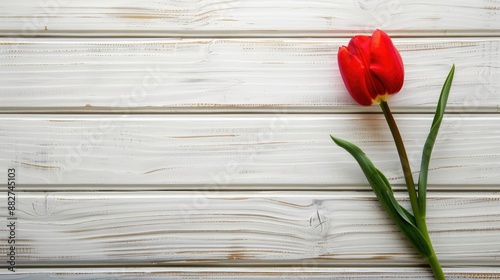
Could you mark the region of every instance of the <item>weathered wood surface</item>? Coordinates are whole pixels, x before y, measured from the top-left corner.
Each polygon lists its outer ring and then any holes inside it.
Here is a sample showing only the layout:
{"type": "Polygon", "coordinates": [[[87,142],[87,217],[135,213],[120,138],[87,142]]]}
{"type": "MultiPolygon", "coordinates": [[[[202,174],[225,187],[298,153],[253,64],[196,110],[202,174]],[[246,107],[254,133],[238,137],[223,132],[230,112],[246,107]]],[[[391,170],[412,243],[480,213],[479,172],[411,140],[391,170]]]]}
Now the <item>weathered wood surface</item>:
{"type": "MultiPolygon", "coordinates": [[[[394,185],[400,200],[407,206],[400,167],[393,143],[378,107],[359,108],[347,94],[339,75],[335,52],[355,34],[367,34],[380,27],[392,36],[405,61],[406,79],[403,91],[391,100],[417,177],[422,146],[427,134],[441,86],[452,63],[456,63],[457,70],[447,112],[431,162],[428,219],[432,239],[448,279],[500,279],[500,79],[500,1],[421,1],[245,0],[163,1],[87,0],[22,0],[0,1],[0,171],[16,167],[16,237],[18,269],[15,276],[5,268],[5,258],[1,258],[0,278],[53,279],[298,279],[431,279],[433,274],[403,238],[376,201],[355,161],[328,138],[331,133],[359,144],[394,185]]],[[[0,255],[7,256],[9,227],[0,226],[0,255]]],[[[7,195],[0,196],[0,217],[7,222],[7,195]]]]}
{"type": "MultiPolygon", "coordinates": [[[[308,263],[312,266],[356,266],[363,267],[384,266],[388,267],[403,266],[408,267],[423,266],[422,262],[383,211],[372,192],[130,192],[17,192],[15,209],[17,260],[20,268],[34,266],[81,266],[210,265],[291,265],[298,266],[308,263]]],[[[500,255],[500,194],[491,192],[445,193],[432,192],[429,196],[428,211],[428,224],[437,254],[445,267],[460,266],[497,266],[500,255]]],[[[0,197],[0,214],[6,218],[6,196],[0,197]]],[[[9,229],[4,226],[0,228],[1,242],[5,245],[9,229]]],[[[8,249],[2,246],[0,253],[6,255],[8,249]]],[[[400,200],[405,196],[398,193],[400,200]]]]}
{"type": "MultiPolygon", "coordinates": [[[[0,93],[3,97],[0,106],[0,112],[66,112],[70,113],[89,112],[148,112],[269,112],[283,108],[290,112],[381,112],[376,106],[369,108],[358,106],[347,93],[338,70],[336,55],[339,46],[347,44],[349,39],[199,39],[193,40],[159,39],[1,39],[0,44],[0,93]]],[[[395,39],[396,46],[401,50],[406,67],[406,78],[403,90],[390,101],[395,112],[433,112],[444,80],[452,64],[456,63],[457,70],[448,108],[449,112],[481,112],[498,113],[500,106],[500,42],[500,38],[474,38],[424,39],[395,39]]]]}
{"type": "MultiPolygon", "coordinates": [[[[200,115],[86,115],[0,115],[0,171],[13,167],[17,169],[18,182],[26,189],[46,190],[118,189],[137,190],[216,187],[222,189],[244,189],[253,186],[259,189],[320,188],[341,189],[346,187],[366,190],[367,182],[354,159],[330,140],[329,133],[352,141],[362,147],[393,184],[404,184],[395,147],[384,119],[381,115],[340,114],[334,115],[304,114],[200,115]]],[[[481,115],[465,116],[452,114],[445,117],[430,166],[429,181],[432,189],[464,190],[499,189],[500,151],[500,120],[498,115],[481,115]]],[[[399,115],[397,117],[415,173],[419,171],[421,153],[432,119],[432,115],[399,115]]]]}
{"type": "MultiPolygon", "coordinates": [[[[354,268],[316,267],[306,261],[304,264],[292,267],[205,267],[197,267],[196,270],[190,267],[146,268],[133,268],[129,267],[117,268],[53,268],[49,271],[45,269],[22,269],[16,274],[24,280],[78,279],[82,280],[91,279],[115,280],[142,279],[165,279],[169,280],[190,279],[200,279],[257,280],[270,279],[297,280],[312,279],[316,280],[349,279],[367,280],[380,279],[410,279],[414,280],[425,279],[432,279],[432,274],[426,268],[364,268],[360,267],[354,268]]],[[[500,270],[496,268],[483,268],[445,268],[444,271],[448,280],[496,279],[500,279],[500,270]]],[[[0,275],[6,275],[5,271],[0,271],[0,275]]]]}
{"type": "Polygon", "coordinates": [[[431,0],[413,1],[372,1],[368,0],[342,1],[321,0],[315,1],[287,0],[234,0],[183,1],[169,0],[165,1],[83,0],[17,0],[19,1],[1,1],[0,35],[21,36],[177,36],[181,37],[196,36],[210,36],[214,37],[227,36],[305,36],[351,36],[353,32],[369,32],[376,28],[382,28],[396,34],[417,36],[476,35],[498,35],[500,28],[500,5],[497,1],[485,0],[470,1],[466,0],[436,2],[431,0]]]}

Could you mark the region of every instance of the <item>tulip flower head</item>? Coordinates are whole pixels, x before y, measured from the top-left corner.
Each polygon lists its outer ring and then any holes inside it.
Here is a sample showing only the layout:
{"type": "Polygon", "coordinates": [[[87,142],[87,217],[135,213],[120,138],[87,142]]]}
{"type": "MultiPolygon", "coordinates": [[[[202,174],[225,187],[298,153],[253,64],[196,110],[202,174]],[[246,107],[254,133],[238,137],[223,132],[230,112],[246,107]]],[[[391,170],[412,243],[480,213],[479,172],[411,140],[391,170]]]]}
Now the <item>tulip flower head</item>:
{"type": "Polygon", "coordinates": [[[339,48],[338,59],[339,69],[345,85],[348,91],[355,101],[361,105],[368,106],[386,101],[387,97],[400,91],[403,85],[404,77],[404,66],[400,55],[398,51],[394,46],[389,36],[384,32],[380,30],[376,30],[371,36],[356,36],[351,39],[347,47],[343,46],[339,48]]]}

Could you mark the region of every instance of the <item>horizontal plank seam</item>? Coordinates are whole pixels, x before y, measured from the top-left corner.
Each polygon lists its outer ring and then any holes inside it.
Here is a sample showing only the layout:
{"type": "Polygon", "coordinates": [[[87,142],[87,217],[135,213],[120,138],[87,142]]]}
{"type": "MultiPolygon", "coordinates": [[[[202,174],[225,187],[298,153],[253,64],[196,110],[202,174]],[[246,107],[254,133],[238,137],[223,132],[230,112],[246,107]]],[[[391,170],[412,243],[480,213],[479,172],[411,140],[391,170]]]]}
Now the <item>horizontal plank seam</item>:
{"type": "MultiPolygon", "coordinates": [[[[273,33],[259,32],[248,32],[247,36],[245,31],[236,31],[239,35],[221,35],[220,32],[229,33],[232,31],[208,32],[195,32],[191,33],[188,31],[172,32],[168,32],[161,34],[149,33],[145,35],[123,35],[116,31],[111,33],[98,31],[89,31],[95,35],[89,35],[86,33],[71,32],[67,31],[60,32],[60,35],[53,33],[45,35],[40,35],[36,34],[30,35],[23,34],[23,35],[18,34],[19,31],[0,31],[0,38],[55,38],[68,39],[77,38],[86,39],[99,38],[130,39],[134,38],[143,39],[151,38],[178,39],[274,39],[301,39],[322,38],[326,39],[343,38],[351,38],[354,32],[343,34],[335,34],[332,36],[332,31],[324,31],[324,33],[316,31],[289,31],[273,33]],[[200,35],[200,33],[205,33],[205,35],[200,35]],[[297,33],[297,35],[292,34],[297,33]]],[[[392,38],[412,39],[413,38],[457,38],[461,39],[466,38],[500,38],[499,31],[472,33],[462,32],[451,32],[446,35],[436,32],[424,32],[418,33],[409,33],[406,35],[391,34],[392,38]]],[[[360,33],[368,33],[366,32],[357,32],[360,33]]]]}
{"type": "MultiPolygon", "coordinates": [[[[170,193],[174,192],[213,193],[223,193],[227,194],[232,193],[236,193],[240,194],[257,192],[262,193],[270,192],[274,194],[292,191],[300,193],[317,192],[331,193],[355,192],[360,194],[369,195],[374,194],[368,183],[359,185],[354,184],[348,187],[326,186],[321,187],[308,185],[285,186],[267,186],[264,184],[257,185],[253,187],[242,187],[235,185],[220,187],[213,185],[200,184],[199,186],[181,186],[177,188],[170,185],[159,185],[149,184],[147,189],[144,185],[131,184],[127,186],[128,190],[123,188],[124,184],[115,185],[89,184],[56,184],[44,185],[28,184],[30,185],[20,184],[16,187],[24,193],[83,193],[91,192],[110,193],[156,193],[161,192],[170,193]],[[99,186],[100,190],[95,190],[95,186],[99,186]],[[69,189],[70,187],[74,188],[78,187],[80,189],[69,189]],[[59,188],[66,188],[62,190],[59,188]]],[[[489,193],[500,190],[500,185],[480,185],[483,187],[473,186],[469,188],[459,185],[454,185],[438,186],[428,185],[428,193],[432,195],[434,193],[489,193]]],[[[395,193],[407,195],[406,186],[399,184],[393,184],[392,187],[395,193]]],[[[8,191],[1,189],[0,193],[8,191]]]]}
{"type": "MultiPolygon", "coordinates": [[[[66,108],[61,109],[57,107],[49,108],[43,108],[21,109],[0,107],[0,115],[17,115],[21,114],[30,115],[48,115],[52,114],[69,115],[162,115],[182,115],[205,114],[215,115],[222,114],[238,115],[241,114],[250,114],[254,115],[263,114],[297,115],[308,114],[326,114],[331,115],[350,114],[369,115],[382,114],[382,111],[378,112],[377,108],[365,108],[357,110],[339,108],[339,110],[333,109],[327,110],[314,108],[310,109],[294,108],[290,109],[286,107],[273,107],[273,109],[253,109],[249,107],[240,106],[243,108],[235,109],[226,108],[208,109],[210,108],[199,109],[194,107],[187,109],[178,109],[174,107],[167,109],[141,109],[137,108],[123,109],[119,108],[99,109],[84,109],[79,107],[74,109],[66,108]],[[367,110],[363,112],[358,110],[367,110]]],[[[485,108],[481,111],[458,111],[453,108],[446,110],[445,114],[452,115],[484,115],[500,113],[500,105],[496,110],[485,108]]],[[[428,110],[403,110],[403,108],[392,109],[392,113],[400,115],[409,115],[413,114],[426,115],[431,115],[435,114],[432,108],[428,110]]]]}

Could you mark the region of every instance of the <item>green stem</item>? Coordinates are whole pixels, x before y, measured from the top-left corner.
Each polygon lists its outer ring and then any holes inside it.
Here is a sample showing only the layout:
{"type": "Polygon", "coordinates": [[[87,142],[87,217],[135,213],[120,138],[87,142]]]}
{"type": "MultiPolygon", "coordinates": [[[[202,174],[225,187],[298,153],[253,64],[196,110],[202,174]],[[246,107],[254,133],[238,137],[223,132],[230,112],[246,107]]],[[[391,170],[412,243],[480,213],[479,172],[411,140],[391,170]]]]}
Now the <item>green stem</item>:
{"type": "MultiPolygon", "coordinates": [[[[420,217],[420,213],[418,203],[418,199],[412,174],[411,169],[408,158],[401,135],[392,114],[386,101],[382,101],[380,104],[381,107],[390,129],[394,139],[400,159],[401,164],[403,171],[412,207],[413,213],[417,221],[419,220],[417,217],[420,217]]],[[[420,227],[417,222],[417,227],[421,228],[420,227]]]]}
{"type": "Polygon", "coordinates": [[[431,251],[431,256],[424,257],[431,267],[433,271],[436,280],[445,280],[445,276],[435,253],[427,228],[425,214],[420,212],[419,207],[418,198],[408,158],[403,141],[396,123],[386,101],[382,101],[380,105],[388,124],[394,139],[400,159],[409,195],[417,227],[424,236],[427,241],[431,251]]]}
{"type": "Polygon", "coordinates": [[[428,260],[428,261],[431,266],[432,269],[436,280],[446,280],[446,278],[438,260],[436,256],[432,256],[434,257],[428,260]]]}
{"type": "Polygon", "coordinates": [[[420,225],[419,228],[422,233],[427,240],[430,248],[431,250],[431,257],[427,258],[426,260],[429,264],[430,265],[433,272],[436,280],[446,280],[444,273],[437,257],[435,253],[434,249],[430,240],[430,237],[428,233],[427,226],[425,220],[425,218],[422,219],[424,220],[419,223],[417,222],[420,225]]]}

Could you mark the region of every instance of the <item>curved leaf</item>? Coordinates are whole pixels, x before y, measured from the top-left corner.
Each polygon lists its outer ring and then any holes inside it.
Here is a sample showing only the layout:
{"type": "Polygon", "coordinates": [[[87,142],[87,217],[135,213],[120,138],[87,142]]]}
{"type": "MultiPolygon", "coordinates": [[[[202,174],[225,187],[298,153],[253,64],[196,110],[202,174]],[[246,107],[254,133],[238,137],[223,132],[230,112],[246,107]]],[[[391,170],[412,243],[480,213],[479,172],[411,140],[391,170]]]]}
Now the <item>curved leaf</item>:
{"type": "Polygon", "coordinates": [[[415,223],[415,219],[411,213],[410,213],[399,204],[395,198],[387,178],[377,169],[371,161],[361,149],[355,145],[347,141],[331,136],[332,140],[339,146],[343,148],[353,156],[360,166],[369,183],[383,207],[395,223],[410,241],[422,256],[427,259],[432,256],[432,248],[425,237],[417,227],[415,223]]]}
{"type": "Polygon", "coordinates": [[[432,152],[437,136],[443,117],[452,83],[455,69],[455,65],[453,65],[445,81],[442,89],[437,107],[432,124],[431,128],[423,149],[422,156],[420,172],[418,183],[418,194],[419,206],[420,214],[425,218],[426,208],[426,201],[427,183],[429,166],[432,152]]]}
{"type": "Polygon", "coordinates": [[[391,191],[388,195],[388,197],[398,213],[403,218],[409,223],[416,227],[417,227],[415,219],[413,215],[407,210],[399,204],[395,198],[393,192],[391,187],[390,189],[390,184],[384,174],[377,169],[378,172],[380,177],[384,180],[389,187],[390,192],[391,191]]]}

